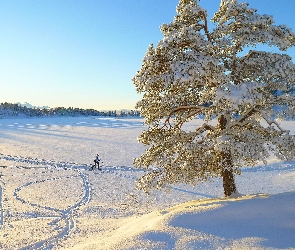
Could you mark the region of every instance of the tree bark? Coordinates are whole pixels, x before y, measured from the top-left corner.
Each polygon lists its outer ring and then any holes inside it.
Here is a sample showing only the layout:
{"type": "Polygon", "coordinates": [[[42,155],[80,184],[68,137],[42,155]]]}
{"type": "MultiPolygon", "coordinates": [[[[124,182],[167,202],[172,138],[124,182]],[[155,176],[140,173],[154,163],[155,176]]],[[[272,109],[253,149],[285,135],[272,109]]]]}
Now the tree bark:
{"type": "MultiPolygon", "coordinates": [[[[236,192],[236,187],[234,177],[233,166],[231,156],[232,155],[228,152],[223,151],[223,152],[220,153],[219,161],[220,159],[222,169],[222,173],[224,193],[226,197],[227,197],[236,192]]],[[[225,115],[221,115],[218,120],[219,120],[219,126],[221,130],[225,129],[226,127],[227,119],[223,116],[225,115]]]]}
{"type": "Polygon", "coordinates": [[[225,153],[223,152],[221,153],[222,169],[222,173],[223,183],[224,193],[226,197],[227,197],[236,192],[236,187],[234,177],[233,168],[231,160],[231,157],[229,153],[225,153]]]}

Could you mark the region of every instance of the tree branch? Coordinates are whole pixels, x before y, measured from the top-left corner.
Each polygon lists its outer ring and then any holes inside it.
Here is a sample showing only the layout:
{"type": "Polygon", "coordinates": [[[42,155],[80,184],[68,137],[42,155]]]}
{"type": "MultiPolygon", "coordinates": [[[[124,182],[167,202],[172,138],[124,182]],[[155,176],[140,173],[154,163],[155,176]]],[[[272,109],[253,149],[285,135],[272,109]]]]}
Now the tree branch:
{"type": "Polygon", "coordinates": [[[237,121],[237,123],[242,123],[248,118],[253,115],[256,111],[256,107],[253,107],[252,109],[247,112],[244,116],[237,121]]]}
{"type": "Polygon", "coordinates": [[[255,113],[259,113],[262,118],[266,121],[269,126],[271,126],[273,124],[283,133],[289,134],[290,131],[289,130],[285,130],[281,128],[281,127],[276,121],[272,121],[267,118],[263,113],[262,111],[256,108],[260,106],[256,106],[256,107],[254,107],[245,114],[247,115],[245,115],[231,126],[231,127],[237,125],[239,123],[244,125],[246,124],[243,124],[245,120],[251,116],[255,113]]]}
{"type": "MultiPolygon", "coordinates": [[[[206,123],[205,123],[195,131],[197,132],[197,133],[194,138],[195,140],[196,136],[197,136],[205,132],[206,131],[214,131],[215,129],[214,127],[206,123]],[[198,134],[198,130],[200,130],[199,132],[198,134]]],[[[203,137],[203,139],[202,140],[197,142],[198,144],[202,144],[205,140],[205,136],[206,137],[208,133],[203,137]]]]}
{"type": "Polygon", "coordinates": [[[275,121],[271,121],[259,110],[256,111],[259,112],[261,116],[268,124],[270,127],[273,123],[282,133],[290,134],[288,133],[291,131],[282,129],[280,125],[275,121]]]}
{"type": "MultiPolygon", "coordinates": [[[[170,120],[172,116],[176,113],[180,111],[186,111],[184,110],[191,111],[195,111],[192,114],[188,115],[187,119],[199,113],[203,110],[207,108],[206,107],[200,106],[181,106],[173,110],[169,113],[167,118],[164,123],[164,124],[163,128],[168,123],[170,126],[171,128],[170,120]]],[[[179,122],[178,126],[180,124],[179,122]]]]}
{"type": "Polygon", "coordinates": [[[204,26],[204,30],[207,37],[208,41],[212,43],[212,41],[209,31],[208,27],[208,23],[207,18],[205,12],[203,12],[204,24],[205,22],[204,26]]]}

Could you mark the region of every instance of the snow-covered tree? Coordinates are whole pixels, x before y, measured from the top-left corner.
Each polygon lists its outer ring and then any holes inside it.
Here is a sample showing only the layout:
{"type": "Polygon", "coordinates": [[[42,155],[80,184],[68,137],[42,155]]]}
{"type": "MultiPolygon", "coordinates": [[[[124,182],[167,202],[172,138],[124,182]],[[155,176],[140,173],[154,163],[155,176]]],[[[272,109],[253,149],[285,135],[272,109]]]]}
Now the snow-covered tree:
{"type": "Polygon", "coordinates": [[[142,94],[142,99],[136,104],[149,127],[139,136],[139,141],[148,147],[146,152],[134,161],[135,166],[151,170],[137,181],[137,188],[149,192],[150,189],[181,182],[195,184],[200,181],[206,181],[219,176],[223,179],[224,195],[229,196],[236,192],[234,176],[241,173],[241,167],[248,167],[267,160],[272,153],[281,160],[290,160],[295,158],[295,138],[280,126],[277,119],[282,115],[286,116],[294,111],[295,103],[293,93],[295,78],[295,67],[290,56],[282,52],[295,45],[295,34],[285,25],[275,26],[272,16],[257,14],[256,10],[248,7],[248,3],[241,3],[236,0],[222,0],[219,8],[211,20],[214,28],[209,30],[207,12],[194,0],[180,0],[176,10],[177,14],[172,22],[161,26],[164,37],[156,47],[150,45],[144,58],[142,66],[133,79],[137,92],[142,94]],[[198,127],[185,126],[198,115],[204,117],[204,124],[198,127]],[[277,47],[280,53],[255,50],[259,44],[277,47]]]}

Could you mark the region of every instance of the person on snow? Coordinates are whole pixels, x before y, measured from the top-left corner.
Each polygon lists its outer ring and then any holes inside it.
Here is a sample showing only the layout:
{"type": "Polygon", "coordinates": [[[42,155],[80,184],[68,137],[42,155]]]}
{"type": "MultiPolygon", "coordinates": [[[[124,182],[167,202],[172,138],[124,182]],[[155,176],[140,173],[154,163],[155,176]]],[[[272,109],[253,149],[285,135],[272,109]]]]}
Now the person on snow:
{"type": "Polygon", "coordinates": [[[97,165],[98,169],[100,169],[99,166],[100,159],[99,158],[99,154],[97,154],[95,160],[94,159],[94,164],[92,168],[93,170],[97,165]]]}

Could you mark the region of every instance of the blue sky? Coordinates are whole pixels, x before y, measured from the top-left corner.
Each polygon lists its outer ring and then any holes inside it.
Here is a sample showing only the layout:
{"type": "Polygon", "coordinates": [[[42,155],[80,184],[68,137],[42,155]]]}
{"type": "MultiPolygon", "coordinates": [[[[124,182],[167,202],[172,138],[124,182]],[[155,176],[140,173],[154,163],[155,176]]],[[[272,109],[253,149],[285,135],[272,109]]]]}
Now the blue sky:
{"type": "MultiPolygon", "coordinates": [[[[171,22],[176,13],[175,9],[179,0],[50,0],[0,0],[0,102],[28,102],[36,106],[93,108],[101,110],[108,109],[133,109],[140,96],[136,92],[131,80],[140,68],[142,59],[150,43],[156,44],[163,37],[159,29],[160,24],[171,22]]],[[[250,6],[257,9],[260,14],[273,14],[276,24],[286,24],[295,31],[295,21],[294,17],[295,1],[291,0],[248,0],[250,6]]],[[[218,7],[221,0],[200,0],[201,6],[207,9],[211,18],[218,7]]],[[[295,58],[295,48],[286,52],[295,58]]]]}

